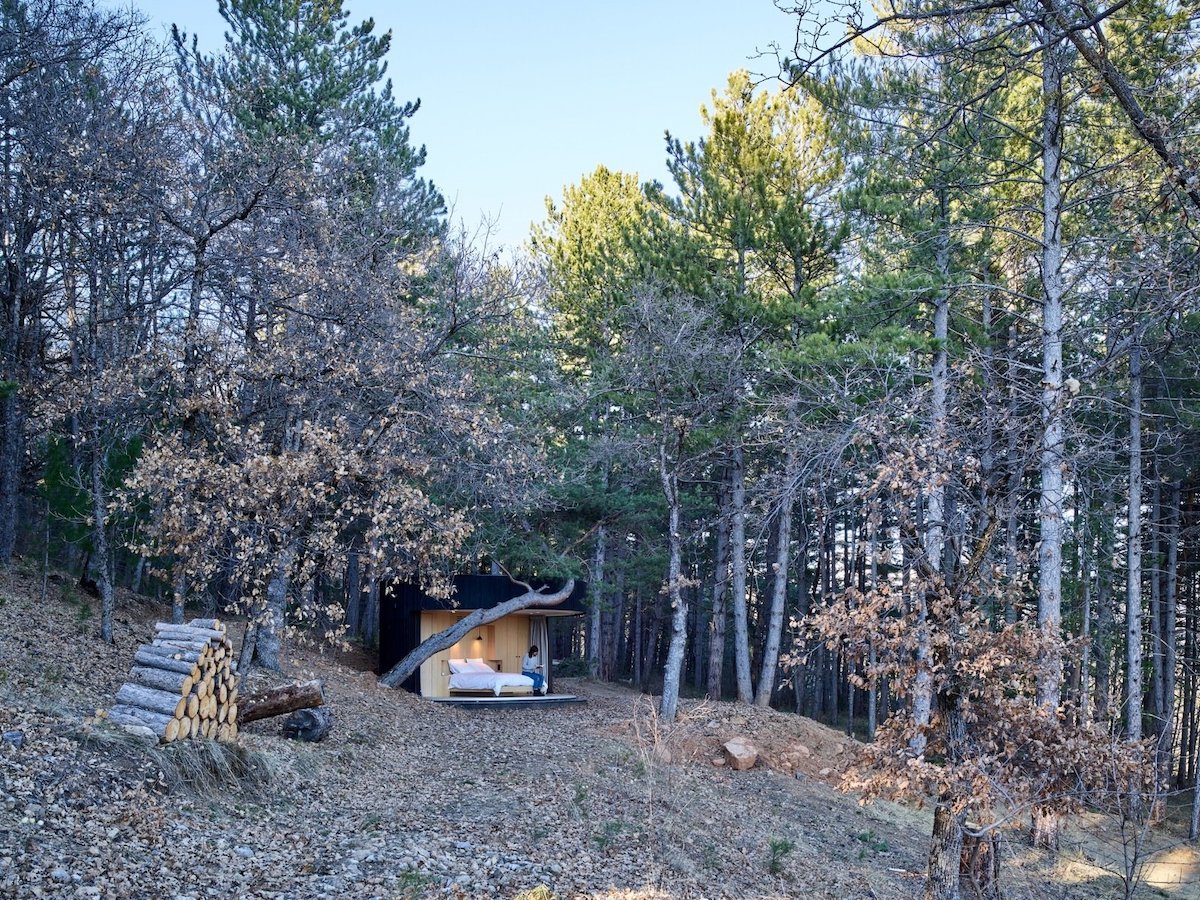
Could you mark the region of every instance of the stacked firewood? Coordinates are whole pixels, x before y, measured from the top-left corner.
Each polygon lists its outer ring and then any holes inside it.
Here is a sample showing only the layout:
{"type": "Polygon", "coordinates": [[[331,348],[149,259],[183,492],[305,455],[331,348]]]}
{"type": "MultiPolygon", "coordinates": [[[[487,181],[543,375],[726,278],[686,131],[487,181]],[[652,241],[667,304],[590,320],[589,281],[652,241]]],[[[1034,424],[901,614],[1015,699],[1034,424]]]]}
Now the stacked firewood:
{"type": "Polygon", "coordinates": [[[116,694],[116,704],[108,712],[108,720],[132,730],[147,730],[165,743],[192,737],[203,737],[232,742],[238,734],[238,678],[233,658],[233,649],[224,625],[217,619],[196,619],[186,624],[157,623],[154,641],[137,649],[127,683],[116,694]]]}

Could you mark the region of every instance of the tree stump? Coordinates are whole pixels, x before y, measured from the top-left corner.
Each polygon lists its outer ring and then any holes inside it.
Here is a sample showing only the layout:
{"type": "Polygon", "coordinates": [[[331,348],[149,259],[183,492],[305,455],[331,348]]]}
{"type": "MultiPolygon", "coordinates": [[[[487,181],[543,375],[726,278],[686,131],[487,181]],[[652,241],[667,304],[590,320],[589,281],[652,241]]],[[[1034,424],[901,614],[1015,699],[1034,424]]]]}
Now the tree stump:
{"type": "Polygon", "coordinates": [[[333,718],[331,709],[327,705],[314,708],[296,711],[289,716],[283,725],[282,732],[285,737],[308,742],[315,742],[323,740],[332,730],[333,718]]]}

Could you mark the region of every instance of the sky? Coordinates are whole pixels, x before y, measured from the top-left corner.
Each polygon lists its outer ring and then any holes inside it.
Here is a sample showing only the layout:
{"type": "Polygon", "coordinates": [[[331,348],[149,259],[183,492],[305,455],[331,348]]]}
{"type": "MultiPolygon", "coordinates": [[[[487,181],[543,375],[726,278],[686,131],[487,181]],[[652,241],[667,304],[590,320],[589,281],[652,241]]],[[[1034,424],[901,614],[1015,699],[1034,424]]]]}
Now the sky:
{"type": "MultiPolygon", "coordinates": [[[[453,0],[416,2],[345,0],[353,22],[374,17],[377,32],[394,32],[387,68],[397,100],[421,99],[421,109],[411,121],[412,143],[426,146],[428,157],[422,173],[439,187],[451,208],[453,222],[475,233],[491,222],[489,245],[517,246],[528,238],[530,222],[544,219],[546,197],[559,198],[563,190],[600,165],[666,182],[664,131],[688,141],[702,136],[699,108],[736,68],[775,75],[775,56],[760,57],[774,43],[790,48],[796,22],[767,0],[453,0]]],[[[225,28],[214,0],[133,0],[154,29],[168,35],[171,22],[198,36],[203,48],[219,50],[225,28]]]]}

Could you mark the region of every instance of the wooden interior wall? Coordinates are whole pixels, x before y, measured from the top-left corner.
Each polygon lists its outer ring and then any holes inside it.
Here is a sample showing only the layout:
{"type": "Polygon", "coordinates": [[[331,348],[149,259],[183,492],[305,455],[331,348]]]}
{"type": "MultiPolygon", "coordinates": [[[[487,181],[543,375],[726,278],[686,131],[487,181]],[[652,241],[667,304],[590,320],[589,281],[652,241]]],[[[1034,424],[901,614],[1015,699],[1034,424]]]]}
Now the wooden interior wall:
{"type": "MultiPolygon", "coordinates": [[[[447,650],[433,655],[422,664],[420,670],[421,695],[427,697],[449,697],[449,680],[448,660],[452,658],[470,658],[480,656],[492,667],[504,672],[519,673],[521,660],[529,646],[529,617],[512,615],[491,624],[474,629],[459,642],[447,650]],[[482,642],[475,640],[482,634],[482,642]]],[[[449,627],[466,613],[427,611],[421,614],[420,640],[424,641],[432,635],[449,627]]]]}

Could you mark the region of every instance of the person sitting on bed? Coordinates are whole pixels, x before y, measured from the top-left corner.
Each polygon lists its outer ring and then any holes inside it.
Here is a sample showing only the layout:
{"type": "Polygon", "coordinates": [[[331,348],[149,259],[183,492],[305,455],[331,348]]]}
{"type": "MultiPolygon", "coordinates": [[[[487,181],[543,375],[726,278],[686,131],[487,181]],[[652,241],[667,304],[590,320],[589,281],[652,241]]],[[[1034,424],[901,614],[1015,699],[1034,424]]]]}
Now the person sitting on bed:
{"type": "Polygon", "coordinates": [[[544,693],[545,679],[543,673],[543,668],[539,656],[539,648],[533,644],[529,649],[528,655],[523,658],[521,667],[523,675],[533,680],[535,693],[544,693]]]}

